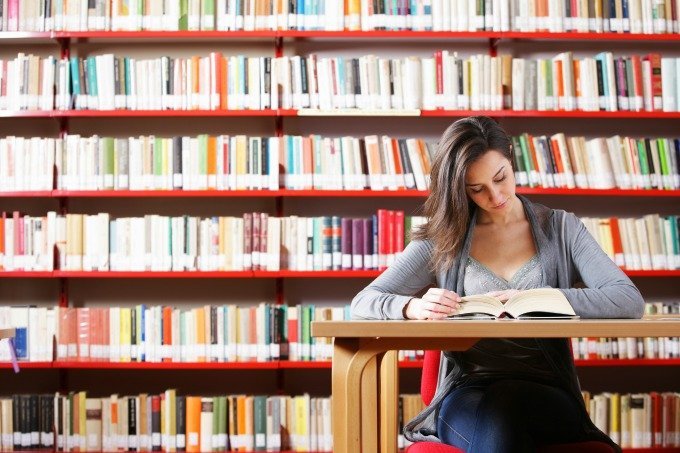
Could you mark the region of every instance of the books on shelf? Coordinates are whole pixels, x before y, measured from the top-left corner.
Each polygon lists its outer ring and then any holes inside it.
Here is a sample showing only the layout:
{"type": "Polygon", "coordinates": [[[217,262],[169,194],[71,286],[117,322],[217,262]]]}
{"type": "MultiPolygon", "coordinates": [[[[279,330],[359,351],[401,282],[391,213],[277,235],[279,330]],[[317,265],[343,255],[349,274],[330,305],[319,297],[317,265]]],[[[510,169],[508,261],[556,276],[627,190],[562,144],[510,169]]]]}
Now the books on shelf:
{"type": "MultiPolygon", "coordinates": [[[[277,217],[262,213],[244,213],[242,217],[148,216],[112,218],[107,213],[58,215],[49,211],[45,217],[23,216],[18,211],[0,216],[0,271],[48,271],[55,269],[70,271],[280,271],[383,270],[390,265],[409,242],[410,232],[426,220],[420,216],[404,216],[401,210],[380,209],[371,218],[351,218],[336,216],[306,217],[295,216],[277,217]],[[55,266],[52,250],[57,249],[57,261],[55,266]]],[[[650,214],[640,218],[582,218],[586,228],[615,263],[627,270],[667,270],[680,269],[680,221],[678,216],[650,214]]]]}
{"type": "Polygon", "coordinates": [[[424,218],[417,216],[404,216],[402,211],[380,209],[371,218],[349,218],[337,216],[305,217],[277,217],[262,213],[246,213],[241,217],[209,217],[181,216],[175,217],[152,215],[111,219],[109,214],[68,214],[62,216],[50,211],[45,217],[23,216],[18,212],[0,217],[0,269],[42,271],[56,269],[71,271],[216,271],[280,270],[311,271],[386,269],[408,243],[411,229],[424,222],[424,218]],[[57,250],[57,266],[52,260],[55,245],[57,250]]]}
{"type": "MultiPolygon", "coordinates": [[[[66,190],[132,190],[413,190],[426,191],[429,186],[429,173],[436,151],[436,143],[416,138],[401,138],[382,135],[330,137],[321,135],[268,137],[239,135],[157,136],[121,137],[83,136],[72,134],[61,138],[12,136],[0,138],[0,192],[66,190]]],[[[580,136],[569,137],[562,133],[537,136],[526,133],[512,137],[517,186],[552,188],[633,189],[680,190],[680,138],[637,138],[622,136],[587,138],[580,136]]]]}
{"type": "Polygon", "coordinates": [[[680,439],[677,434],[680,427],[680,394],[675,392],[624,393],[608,392],[598,394],[582,391],[586,407],[593,422],[602,431],[608,435],[623,448],[633,448],[676,447],[680,446],[680,439]]]}
{"type": "MultiPolygon", "coordinates": [[[[33,362],[68,361],[177,363],[297,361],[312,361],[331,360],[332,346],[330,339],[310,337],[310,322],[317,320],[349,320],[349,306],[326,307],[306,304],[289,306],[265,303],[250,306],[223,305],[188,308],[146,305],[102,307],[0,307],[0,326],[14,327],[16,331],[15,344],[19,360],[33,362]],[[53,352],[53,338],[57,348],[53,352]]],[[[9,351],[2,347],[0,351],[0,362],[10,361],[9,351]]],[[[406,354],[414,359],[416,354],[406,354]]]]}
{"type": "Polygon", "coordinates": [[[485,54],[464,55],[446,50],[437,50],[430,56],[382,57],[374,55],[326,57],[315,54],[274,57],[262,56],[226,55],[216,52],[201,56],[140,58],[107,54],[65,58],[20,53],[14,59],[0,59],[0,110],[22,111],[53,110],[202,110],[341,109],[400,111],[428,110],[639,111],[680,112],[680,58],[653,53],[644,55],[616,56],[610,52],[576,58],[570,50],[549,58],[520,58],[509,55],[490,56],[485,54]]]}
{"type": "Polygon", "coordinates": [[[475,31],[607,32],[628,33],[680,33],[677,0],[655,2],[637,0],[620,4],[602,0],[592,0],[588,3],[570,2],[547,2],[539,0],[495,0],[491,2],[477,2],[466,0],[434,0],[426,2],[407,1],[397,3],[385,0],[352,0],[348,1],[302,0],[257,2],[250,0],[165,0],[161,2],[86,0],[63,2],[43,0],[22,1],[18,0],[4,0],[4,9],[0,11],[0,31],[68,31],[187,30],[318,30],[331,31],[354,30],[475,31]]]}
{"type": "MultiPolygon", "coordinates": [[[[571,338],[573,357],[579,360],[615,359],[625,360],[634,359],[663,359],[680,358],[680,337],[647,338],[591,338],[571,338]]],[[[645,307],[645,316],[659,316],[678,317],[680,313],[680,303],[669,301],[664,302],[646,302],[645,307]]]]}
{"type": "Polygon", "coordinates": [[[54,451],[184,451],[188,452],[213,451],[332,451],[331,418],[331,399],[327,397],[312,397],[308,394],[294,396],[280,395],[275,396],[242,394],[202,395],[179,395],[174,388],[159,394],[113,395],[101,397],[93,397],[85,391],[50,394],[33,394],[11,395],[0,398],[0,451],[12,451],[45,448],[50,448],[54,451]]]}

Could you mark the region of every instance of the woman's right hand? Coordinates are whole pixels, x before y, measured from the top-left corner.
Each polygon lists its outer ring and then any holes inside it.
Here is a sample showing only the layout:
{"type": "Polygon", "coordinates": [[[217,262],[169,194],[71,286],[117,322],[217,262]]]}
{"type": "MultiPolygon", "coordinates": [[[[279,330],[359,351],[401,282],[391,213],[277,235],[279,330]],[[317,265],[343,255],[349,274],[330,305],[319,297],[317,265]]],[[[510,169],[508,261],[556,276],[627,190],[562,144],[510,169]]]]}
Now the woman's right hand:
{"type": "Polygon", "coordinates": [[[420,298],[412,298],[407,304],[404,309],[404,315],[406,319],[423,320],[435,320],[445,318],[456,313],[460,307],[461,298],[457,293],[443,288],[431,288],[420,298]]]}

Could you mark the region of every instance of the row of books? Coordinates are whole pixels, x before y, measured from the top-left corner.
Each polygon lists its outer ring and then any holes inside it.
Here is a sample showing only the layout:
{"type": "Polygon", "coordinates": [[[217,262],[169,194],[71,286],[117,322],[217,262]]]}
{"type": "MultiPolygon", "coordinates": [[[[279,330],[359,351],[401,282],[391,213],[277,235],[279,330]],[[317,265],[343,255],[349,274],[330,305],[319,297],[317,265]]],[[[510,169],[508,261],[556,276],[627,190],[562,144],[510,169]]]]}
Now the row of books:
{"type": "Polygon", "coordinates": [[[583,188],[610,189],[614,188],[627,189],[680,189],[680,140],[668,138],[638,138],[615,136],[586,139],[582,136],[567,137],[563,133],[537,136],[526,134],[511,137],[513,145],[516,180],[519,186],[542,187],[583,188]]]}
{"type": "Polygon", "coordinates": [[[370,55],[355,57],[322,57],[315,54],[274,57],[237,55],[227,56],[215,51],[206,56],[137,58],[107,54],[69,59],[20,53],[14,59],[0,59],[0,110],[65,110],[69,109],[110,110],[219,110],[314,109],[408,110],[424,109],[578,111],[680,111],[680,58],[652,54],[614,57],[611,52],[575,58],[572,52],[563,52],[551,58],[517,58],[510,55],[491,56],[482,54],[464,56],[448,50],[441,50],[428,57],[409,56],[393,58],[370,55]]]}
{"type": "MultiPolygon", "coordinates": [[[[0,326],[13,327],[16,331],[14,342],[17,360],[33,362],[48,362],[54,360],[102,361],[111,362],[221,362],[254,361],[261,362],[281,360],[302,361],[331,360],[332,346],[329,339],[310,337],[310,322],[317,320],[349,320],[349,306],[282,305],[261,303],[252,306],[222,305],[208,305],[192,308],[140,305],[124,307],[62,307],[0,306],[0,326]],[[53,352],[53,339],[57,348],[53,352]]],[[[10,361],[9,347],[0,347],[0,361],[10,361]]],[[[415,353],[402,355],[416,357],[415,353]]]]}
{"type": "Polygon", "coordinates": [[[593,395],[586,391],[583,394],[587,409],[592,420],[597,427],[623,448],[680,447],[680,392],[621,393],[607,392],[593,395]]]}
{"type": "Polygon", "coordinates": [[[420,139],[400,139],[374,135],[363,137],[323,137],[319,135],[270,137],[237,136],[157,137],[152,136],[120,138],[70,135],[60,139],[25,139],[14,137],[0,140],[0,178],[5,175],[0,181],[0,190],[16,190],[29,184],[52,187],[52,161],[56,166],[56,187],[65,190],[214,190],[303,189],[338,190],[427,189],[435,145],[420,139]],[[42,157],[46,163],[41,167],[32,163],[42,157]],[[13,169],[5,164],[14,163],[13,169]]]}
{"type": "MultiPolygon", "coordinates": [[[[148,305],[97,307],[66,307],[0,306],[0,328],[13,328],[17,331],[14,340],[17,359],[31,362],[72,361],[127,362],[237,362],[252,361],[261,362],[282,360],[297,361],[312,361],[331,360],[332,354],[330,342],[324,338],[310,337],[311,321],[349,320],[349,306],[287,305],[261,303],[257,305],[204,305],[196,307],[181,307],[148,305]],[[53,352],[53,341],[57,348],[53,352]]],[[[653,358],[670,359],[679,357],[680,337],[662,338],[573,338],[571,344],[576,359],[614,358],[619,359],[653,358]]],[[[422,360],[422,351],[400,351],[399,360],[422,360]]],[[[0,361],[10,361],[9,349],[0,344],[0,361]]],[[[678,303],[668,305],[678,314],[678,303]]],[[[661,303],[650,303],[646,307],[652,307],[661,303]]]]}
{"type": "Polygon", "coordinates": [[[403,249],[408,240],[408,232],[425,221],[422,216],[404,216],[404,211],[380,209],[370,218],[353,218],[336,216],[306,217],[293,216],[277,217],[262,213],[244,213],[242,217],[212,217],[147,215],[143,217],[124,217],[113,219],[106,213],[92,215],[80,214],[58,215],[51,210],[45,217],[22,216],[18,211],[0,217],[0,269],[13,270],[128,271],[206,271],[281,270],[312,271],[385,269],[403,249]],[[55,245],[57,250],[56,267],[53,258],[55,245]]]}
{"type": "Polygon", "coordinates": [[[331,416],[331,397],[312,397],[308,394],[293,396],[275,396],[234,394],[197,396],[191,395],[178,395],[176,390],[171,389],[159,394],[117,395],[94,397],[84,391],[50,394],[23,394],[0,398],[0,451],[34,450],[44,448],[54,451],[162,451],[166,452],[273,451],[332,451],[331,416]]]}
{"type": "MultiPolygon", "coordinates": [[[[237,135],[205,135],[167,137],[147,136],[123,138],[71,135],[61,138],[15,137],[0,138],[0,191],[61,190],[282,190],[428,190],[430,169],[436,152],[436,144],[422,139],[371,135],[363,137],[325,137],[321,135],[268,137],[237,135]]],[[[582,136],[569,137],[562,133],[537,136],[526,133],[512,137],[517,186],[612,189],[659,189],[676,190],[680,188],[680,138],[599,137],[588,139],[582,136]]]]}
{"type": "Polygon", "coordinates": [[[614,359],[618,360],[639,359],[675,359],[680,358],[680,337],[650,338],[597,338],[583,337],[571,339],[574,359],[583,360],[614,359]]]}
{"type": "Polygon", "coordinates": [[[675,0],[625,0],[617,2],[608,0],[592,0],[586,3],[572,2],[550,2],[542,0],[497,0],[482,2],[474,0],[431,0],[425,1],[407,0],[396,2],[385,0],[293,0],[284,2],[245,0],[167,0],[147,3],[141,0],[77,0],[69,2],[40,0],[4,0],[4,10],[0,10],[0,30],[16,31],[109,30],[320,30],[332,31],[353,30],[511,31],[550,31],[660,33],[680,33],[678,18],[679,3],[675,0]]]}
{"type": "Polygon", "coordinates": [[[647,270],[680,269],[680,216],[660,216],[656,214],[650,214],[639,218],[593,218],[585,217],[581,218],[587,229],[607,254],[618,266],[629,270],[647,270]]]}
{"type": "MultiPolygon", "coordinates": [[[[401,210],[380,209],[371,218],[353,218],[336,216],[306,217],[293,216],[277,217],[262,213],[244,213],[242,217],[212,217],[147,215],[143,217],[124,217],[113,219],[107,213],[58,215],[52,211],[44,217],[23,216],[17,211],[0,217],[0,270],[46,271],[57,269],[72,271],[226,271],[261,270],[327,271],[336,270],[383,270],[391,264],[408,243],[411,231],[427,220],[421,216],[405,216],[401,210]],[[55,245],[57,250],[57,264],[53,259],[55,245]]],[[[650,214],[639,218],[582,218],[585,226],[607,254],[621,267],[630,270],[671,270],[680,268],[680,217],[676,215],[663,216],[650,214]]]]}

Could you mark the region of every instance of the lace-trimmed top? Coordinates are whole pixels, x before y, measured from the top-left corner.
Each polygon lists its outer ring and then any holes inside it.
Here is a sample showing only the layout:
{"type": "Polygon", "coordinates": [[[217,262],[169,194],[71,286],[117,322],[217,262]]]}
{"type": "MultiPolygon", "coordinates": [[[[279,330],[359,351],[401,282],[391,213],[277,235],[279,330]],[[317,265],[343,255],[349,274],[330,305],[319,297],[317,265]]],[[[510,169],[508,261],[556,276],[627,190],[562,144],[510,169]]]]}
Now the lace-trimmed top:
{"type": "MultiPolygon", "coordinates": [[[[461,354],[463,365],[462,380],[517,378],[544,381],[554,378],[553,372],[536,340],[530,339],[487,339],[481,340],[473,347],[461,354]]],[[[506,280],[496,274],[483,264],[470,256],[466,264],[464,283],[464,291],[466,295],[472,295],[495,291],[511,289],[522,290],[541,287],[542,283],[542,270],[538,255],[535,255],[517,270],[510,280],[506,280]]]]}

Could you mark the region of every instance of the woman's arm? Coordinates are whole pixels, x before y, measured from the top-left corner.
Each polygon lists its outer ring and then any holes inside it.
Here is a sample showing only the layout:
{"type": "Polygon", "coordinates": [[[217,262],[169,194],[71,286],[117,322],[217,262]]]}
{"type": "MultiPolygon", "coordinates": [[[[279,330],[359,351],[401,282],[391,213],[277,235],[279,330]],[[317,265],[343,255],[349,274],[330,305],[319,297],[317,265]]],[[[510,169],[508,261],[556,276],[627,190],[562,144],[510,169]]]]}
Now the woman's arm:
{"type": "Polygon", "coordinates": [[[567,248],[567,258],[571,258],[572,264],[574,268],[587,288],[579,289],[561,289],[578,315],[584,318],[641,318],[644,312],[644,301],[638,289],[618,266],[608,257],[588,231],[583,223],[574,215],[570,213],[565,213],[565,227],[563,240],[567,248]]]}
{"type": "Polygon", "coordinates": [[[410,243],[390,267],[354,297],[351,303],[351,319],[404,319],[403,309],[412,296],[427,286],[435,282],[435,277],[429,268],[432,246],[428,241],[417,240],[410,243]]]}

